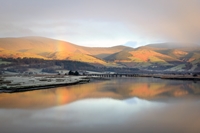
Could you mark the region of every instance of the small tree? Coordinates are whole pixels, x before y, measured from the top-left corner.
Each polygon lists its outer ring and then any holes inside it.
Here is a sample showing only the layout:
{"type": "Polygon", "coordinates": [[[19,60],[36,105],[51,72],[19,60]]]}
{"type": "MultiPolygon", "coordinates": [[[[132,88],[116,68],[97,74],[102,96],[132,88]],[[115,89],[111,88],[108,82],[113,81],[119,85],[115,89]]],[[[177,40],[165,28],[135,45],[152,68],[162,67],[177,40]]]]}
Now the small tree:
{"type": "Polygon", "coordinates": [[[79,72],[77,71],[75,71],[74,75],[78,76],[79,74],[79,72]]]}
{"type": "Polygon", "coordinates": [[[68,74],[69,75],[74,75],[74,72],[70,70],[68,74]]]}

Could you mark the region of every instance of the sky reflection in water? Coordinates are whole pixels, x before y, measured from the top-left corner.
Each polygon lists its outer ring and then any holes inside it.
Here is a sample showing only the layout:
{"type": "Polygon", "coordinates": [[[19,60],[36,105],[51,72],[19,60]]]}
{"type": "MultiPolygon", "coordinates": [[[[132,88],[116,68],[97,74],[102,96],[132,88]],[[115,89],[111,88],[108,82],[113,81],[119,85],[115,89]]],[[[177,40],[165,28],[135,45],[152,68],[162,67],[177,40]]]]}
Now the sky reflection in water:
{"type": "Polygon", "coordinates": [[[135,78],[133,79],[119,79],[115,80],[98,82],[80,85],[56,88],[57,89],[41,90],[28,92],[8,94],[0,94],[0,128],[4,133],[9,132],[27,132],[31,133],[36,132],[47,132],[51,133],[58,132],[78,132],[97,133],[108,132],[113,133],[120,132],[153,133],[157,132],[166,133],[200,133],[200,117],[199,82],[185,81],[176,81],[147,78],[135,78]],[[135,96],[141,97],[137,99],[135,96]]]}

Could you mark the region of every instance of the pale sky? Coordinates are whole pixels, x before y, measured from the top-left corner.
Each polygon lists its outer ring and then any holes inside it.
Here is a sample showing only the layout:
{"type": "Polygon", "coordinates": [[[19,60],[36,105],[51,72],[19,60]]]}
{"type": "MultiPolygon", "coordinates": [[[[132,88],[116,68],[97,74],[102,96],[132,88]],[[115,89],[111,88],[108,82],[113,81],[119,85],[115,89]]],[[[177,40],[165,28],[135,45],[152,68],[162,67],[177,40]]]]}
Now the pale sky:
{"type": "Polygon", "coordinates": [[[126,44],[133,47],[153,43],[172,42],[200,44],[200,0],[0,0],[0,37],[2,37],[40,36],[63,40],[74,43],[78,45],[94,47],[106,47],[126,44]]]}

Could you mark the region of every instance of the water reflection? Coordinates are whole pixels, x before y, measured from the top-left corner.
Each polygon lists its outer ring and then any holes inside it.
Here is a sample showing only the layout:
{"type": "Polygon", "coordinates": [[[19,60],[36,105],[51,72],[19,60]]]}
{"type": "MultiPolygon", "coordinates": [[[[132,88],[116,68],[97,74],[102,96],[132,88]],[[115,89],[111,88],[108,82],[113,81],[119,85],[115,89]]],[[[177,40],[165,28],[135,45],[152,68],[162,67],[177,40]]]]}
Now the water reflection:
{"type": "Polygon", "coordinates": [[[23,132],[36,133],[34,132],[63,133],[78,133],[82,132],[93,133],[100,133],[104,132],[115,133],[153,133],[157,132],[162,133],[200,133],[200,100],[199,96],[200,92],[200,82],[184,81],[165,80],[150,78],[131,78],[129,79],[115,79],[107,81],[103,81],[93,82],[86,84],[63,87],[25,92],[8,94],[4,93],[0,93],[0,128],[3,133],[23,132]]]}
{"type": "Polygon", "coordinates": [[[104,132],[115,133],[130,133],[134,132],[139,133],[153,133],[157,132],[162,133],[200,133],[200,105],[199,107],[200,101],[196,99],[182,100],[174,100],[173,103],[164,102],[155,102],[143,100],[137,98],[133,98],[126,100],[117,100],[109,98],[101,98],[99,99],[87,99],[74,102],[67,105],[45,109],[39,110],[10,110],[0,109],[0,128],[2,132],[27,132],[31,133],[38,132],[44,132],[53,133],[57,132],[62,133],[78,133],[82,132],[93,133],[100,133],[104,132]]]}
{"type": "Polygon", "coordinates": [[[2,93],[0,95],[0,108],[44,108],[62,105],[76,101],[81,99],[92,98],[104,98],[125,99],[133,97],[139,97],[145,99],[152,99],[166,97],[175,97],[192,96],[196,96],[200,94],[200,83],[198,80],[196,83],[192,81],[170,80],[166,80],[151,78],[128,78],[122,79],[114,79],[107,81],[103,81],[93,82],[86,84],[55,88],[51,89],[39,90],[27,92],[15,93],[10,94],[2,93]]]}

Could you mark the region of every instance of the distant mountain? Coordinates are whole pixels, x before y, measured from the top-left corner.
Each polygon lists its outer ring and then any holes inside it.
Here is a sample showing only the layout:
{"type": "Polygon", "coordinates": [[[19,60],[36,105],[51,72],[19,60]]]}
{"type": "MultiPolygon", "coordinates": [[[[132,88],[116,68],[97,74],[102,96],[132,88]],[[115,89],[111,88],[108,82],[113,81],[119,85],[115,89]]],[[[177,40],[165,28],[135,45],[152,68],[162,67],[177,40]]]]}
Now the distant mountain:
{"type": "Polygon", "coordinates": [[[90,54],[94,56],[102,59],[114,53],[122,51],[133,50],[133,48],[126,46],[118,45],[120,46],[109,47],[107,48],[103,47],[101,48],[97,47],[99,48],[95,47],[84,47],[85,50],[90,52],[90,54]]]}
{"type": "Polygon", "coordinates": [[[124,50],[119,52],[118,52],[110,55],[104,58],[106,61],[119,61],[120,62],[130,60],[129,56],[130,58],[132,56],[129,52],[131,51],[129,50],[124,50]]]}
{"type": "Polygon", "coordinates": [[[64,59],[73,60],[87,62],[96,64],[107,65],[111,65],[106,62],[98,58],[98,55],[106,55],[115,53],[128,48],[129,47],[122,46],[118,46],[107,48],[93,48],[80,46],[67,42],[41,37],[22,37],[20,38],[0,38],[0,48],[1,54],[0,52],[0,57],[10,57],[14,58],[21,57],[30,57],[48,59],[53,59],[66,60],[64,59]]]}
{"type": "Polygon", "coordinates": [[[174,61],[179,61],[179,60],[167,55],[159,53],[147,48],[140,48],[130,51],[123,51],[116,53],[113,54],[103,59],[107,60],[118,61],[122,62],[120,61],[131,62],[129,61],[134,62],[165,62],[169,61],[167,62],[174,61]]]}
{"type": "Polygon", "coordinates": [[[188,43],[158,43],[154,44],[150,44],[146,45],[146,47],[157,48],[171,49],[184,48],[189,48],[194,47],[192,48],[196,47],[200,47],[196,44],[188,43]]]}
{"type": "Polygon", "coordinates": [[[108,56],[104,58],[107,61],[111,61],[122,64],[128,67],[133,67],[145,69],[156,70],[173,70],[175,69],[170,69],[168,68],[173,68],[179,66],[180,66],[178,70],[184,70],[184,68],[187,68],[187,70],[195,70],[200,69],[200,48],[199,46],[191,47],[187,46],[187,48],[185,45],[181,47],[181,44],[174,46],[174,44],[164,44],[163,48],[160,43],[159,45],[153,44],[155,45],[150,45],[139,47],[139,48],[127,51],[121,51],[108,56]],[[189,63],[191,67],[185,67],[188,66],[188,62],[189,63]]]}
{"type": "Polygon", "coordinates": [[[191,71],[200,70],[200,46],[197,45],[183,44],[184,45],[171,43],[156,44],[152,44],[144,46],[139,47],[135,49],[130,47],[124,46],[118,46],[106,48],[90,47],[86,47],[80,46],[67,42],[48,38],[40,37],[22,37],[20,38],[0,38],[0,57],[5,57],[3,58],[10,57],[15,58],[20,57],[24,57],[41,58],[49,60],[53,59],[60,60],[70,60],[84,62],[99,66],[114,67],[130,67],[143,69],[148,70],[155,70],[178,71],[186,71],[184,70],[191,71]]]}

